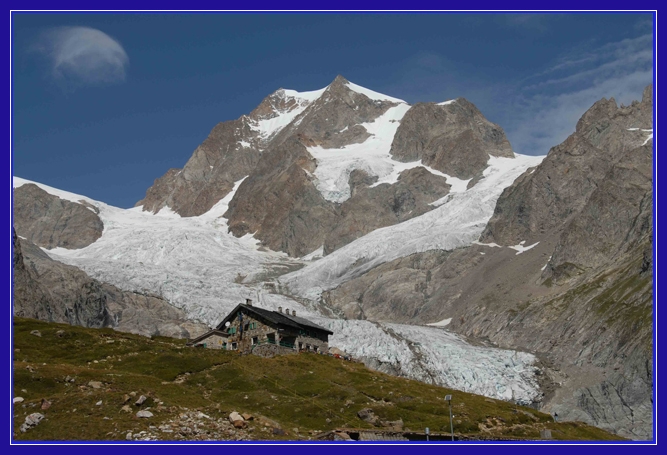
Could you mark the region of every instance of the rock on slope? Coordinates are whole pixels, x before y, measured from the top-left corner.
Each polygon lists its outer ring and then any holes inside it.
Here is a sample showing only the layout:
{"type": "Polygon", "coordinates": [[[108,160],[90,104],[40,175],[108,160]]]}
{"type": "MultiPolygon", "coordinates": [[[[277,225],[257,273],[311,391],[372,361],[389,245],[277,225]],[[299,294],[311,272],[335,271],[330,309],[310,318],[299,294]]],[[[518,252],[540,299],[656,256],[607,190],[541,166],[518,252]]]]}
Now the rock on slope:
{"type": "Polygon", "coordinates": [[[118,330],[150,336],[159,335],[178,337],[191,337],[203,332],[207,328],[200,324],[191,322],[186,319],[184,313],[157,296],[143,295],[132,292],[122,291],[114,286],[96,281],[79,269],[53,260],[37,246],[27,240],[19,240],[14,231],[14,262],[13,315],[18,316],[96,328],[112,327],[118,330]]]}
{"type": "MultiPolygon", "coordinates": [[[[562,418],[583,420],[635,439],[652,438],[653,346],[653,222],[652,87],[647,87],[642,101],[620,109],[613,100],[597,102],[579,121],[575,134],[553,149],[540,165],[521,176],[503,192],[478,244],[451,251],[430,251],[388,261],[330,288],[323,296],[324,302],[351,317],[388,321],[435,323],[476,339],[487,339],[501,347],[535,352],[552,370],[542,408],[557,412],[562,418]]],[[[308,268],[293,274],[300,281],[309,277],[308,268]]],[[[336,253],[318,262],[335,259],[336,253]]],[[[326,265],[314,263],[313,270],[326,265]]]]}
{"type": "Polygon", "coordinates": [[[325,255],[376,229],[396,224],[432,210],[431,204],[471,179],[478,178],[487,166],[489,155],[513,158],[512,150],[501,128],[491,123],[470,103],[462,98],[446,103],[421,103],[412,107],[403,101],[365,89],[339,76],[323,90],[302,93],[281,89],[268,97],[248,116],[216,126],[210,136],[195,152],[183,170],[171,170],[147,191],[147,197],[138,203],[143,209],[155,212],[166,206],[182,216],[196,216],[204,213],[231,190],[234,182],[248,175],[229,204],[229,230],[238,237],[250,233],[271,249],[299,257],[323,247],[325,255]]]}
{"type": "Polygon", "coordinates": [[[92,243],[100,237],[104,227],[94,208],[84,201],[76,202],[65,200],[50,194],[33,184],[28,184],[14,190],[13,195],[13,221],[14,225],[24,237],[43,247],[48,248],[60,247],[74,249],[84,247],[92,243]]]}

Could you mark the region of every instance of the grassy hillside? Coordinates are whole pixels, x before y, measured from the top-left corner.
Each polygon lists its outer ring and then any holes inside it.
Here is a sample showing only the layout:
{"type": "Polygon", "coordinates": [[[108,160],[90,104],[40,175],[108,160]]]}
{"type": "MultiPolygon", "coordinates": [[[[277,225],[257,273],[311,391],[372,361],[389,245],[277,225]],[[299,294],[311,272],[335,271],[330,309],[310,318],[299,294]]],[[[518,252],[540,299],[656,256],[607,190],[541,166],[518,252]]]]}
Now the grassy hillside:
{"type": "Polygon", "coordinates": [[[443,396],[453,393],[454,433],[479,437],[502,437],[539,440],[539,429],[550,428],[555,440],[621,440],[616,436],[578,422],[554,423],[549,415],[508,403],[375,372],[359,364],[313,354],[292,355],[269,359],[198,348],[186,348],[184,340],[158,337],[152,339],[105,329],[92,329],[14,318],[13,396],[26,400],[14,405],[14,440],[314,440],[317,431],[328,431],[339,427],[372,428],[356,415],[362,408],[372,408],[377,416],[388,421],[402,419],[406,428],[418,432],[429,426],[433,432],[449,432],[449,411],[443,396]],[[245,429],[234,429],[226,419],[232,411],[252,414],[254,418],[245,429]],[[46,419],[23,434],[19,429],[26,416],[34,412],[41,412],[46,419]],[[150,411],[154,417],[138,418],[135,414],[141,409],[150,411]],[[48,409],[40,410],[42,398],[52,403],[48,409]],[[143,394],[147,399],[140,407],[134,403],[143,394]],[[30,334],[37,329],[42,336],[30,334]]]}

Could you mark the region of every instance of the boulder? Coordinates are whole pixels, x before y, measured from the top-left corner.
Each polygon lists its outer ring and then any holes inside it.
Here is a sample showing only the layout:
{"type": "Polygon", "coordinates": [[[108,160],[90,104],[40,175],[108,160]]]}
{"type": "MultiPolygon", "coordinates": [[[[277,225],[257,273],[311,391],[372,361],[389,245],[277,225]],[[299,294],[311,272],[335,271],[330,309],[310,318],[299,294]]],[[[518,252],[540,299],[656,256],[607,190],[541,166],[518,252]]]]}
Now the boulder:
{"type": "Polygon", "coordinates": [[[244,428],[246,424],[245,421],[241,420],[237,420],[233,421],[233,426],[238,429],[244,428]]]}
{"type": "Polygon", "coordinates": [[[34,330],[30,332],[30,334],[35,336],[40,337],[42,336],[40,331],[38,330],[34,330]]]}
{"type": "Polygon", "coordinates": [[[359,411],[358,410],[357,416],[362,420],[376,426],[380,424],[380,420],[379,417],[375,415],[373,410],[370,408],[365,408],[359,411]]]}
{"type": "Polygon", "coordinates": [[[88,386],[94,389],[98,389],[102,388],[103,385],[102,382],[96,381],[89,381],[88,386]]]}
{"type": "Polygon", "coordinates": [[[44,415],[40,413],[34,413],[29,415],[25,418],[25,422],[21,425],[20,430],[23,434],[28,430],[37,425],[44,419],[44,415]]]}
{"type": "Polygon", "coordinates": [[[138,411],[136,415],[139,418],[148,418],[153,417],[153,415],[150,411],[142,410],[140,411],[138,411]]]}
{"type": "Polygon", "coordinates": [[[16,397],[14,398],[13,399],[13,404],[21,403],[25,400],[24,399],[23,397],[16,397]]]}
{"type": "Polygon", "coordinates": [[[335,432],[334,435],[334,441],[352,441],[352,438],[347,433],[343,432],[335,432]]]}
{"type": "Polygon", "coordinates": [[[240,416],[242,415],[235,411],[231,413],[230,414],[228,418],[230,422],[230,423],[234,424],[238,421],[243,422],[244,420],[243,416],[240,416]]]}
{"type": "Polygon", "coordinates": [[[41,402],[41,408],[42,410],[46,410],[50,408],[51,404],[52,403],[45,399],[42,399],[41,402]]]}
{"type": "Polygon", "coordinates": [[[137,400],[135,403],[135,405],[140,406],[147,400],[147,397],[143,395],[141,395],[137,400]]]}

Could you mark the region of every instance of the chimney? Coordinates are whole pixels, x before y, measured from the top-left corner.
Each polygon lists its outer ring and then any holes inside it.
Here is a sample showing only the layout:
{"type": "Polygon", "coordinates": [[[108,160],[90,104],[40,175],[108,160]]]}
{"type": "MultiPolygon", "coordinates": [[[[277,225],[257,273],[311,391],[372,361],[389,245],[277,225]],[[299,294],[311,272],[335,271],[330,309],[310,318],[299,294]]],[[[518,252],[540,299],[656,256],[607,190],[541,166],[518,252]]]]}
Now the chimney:
{"type": "Polygon", "coordinates": [[[246,305],[251,306],[252,306],[252,300],[248,298],[246,300],[246,305]]]}
{"type": "Polygon", "coordinates": [[[290,313],[289,314],[289,309],[286,308],[285,311],[285,313],[288,317],[290,313]]]}
{"type": "Polygon", "coordinates": [[[294,309],[292,312],[292,316],[296,316],[296,312],[294,309]]]}
{"type": "Polygon", "coordinates": [[[278,312],[281,313],[282,313],[282,308],[280,305],[278,308],[278,312]]]}

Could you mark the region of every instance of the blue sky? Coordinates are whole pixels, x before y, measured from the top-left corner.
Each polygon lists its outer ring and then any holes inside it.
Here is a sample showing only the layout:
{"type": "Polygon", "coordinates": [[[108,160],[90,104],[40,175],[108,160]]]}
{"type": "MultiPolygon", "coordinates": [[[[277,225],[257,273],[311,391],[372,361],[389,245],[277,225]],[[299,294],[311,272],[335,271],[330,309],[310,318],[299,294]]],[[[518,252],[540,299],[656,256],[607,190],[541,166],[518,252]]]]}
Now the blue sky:
{"type": "Polygon", "coordinates": [[[651,14],[154,14],[13,13],[13,174],[122,207],[130,207],[143,198],[148,187],[171,167],[181,168],[217,122],[235,119],[250,112],[267,95],[281,87],[302,91],[323,88],[339,73],[356,84],[409,101],[441,101],[462,96],[475,103],[488,119],[502,126],[517,153],[544,154],[572,133],[579,117],[597,98],[612,97],[626,104],[641,97],[642,88],[653,80],[653,19],[651,14]]]}

